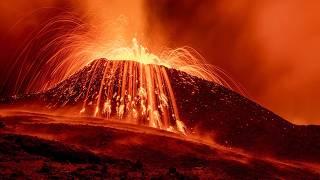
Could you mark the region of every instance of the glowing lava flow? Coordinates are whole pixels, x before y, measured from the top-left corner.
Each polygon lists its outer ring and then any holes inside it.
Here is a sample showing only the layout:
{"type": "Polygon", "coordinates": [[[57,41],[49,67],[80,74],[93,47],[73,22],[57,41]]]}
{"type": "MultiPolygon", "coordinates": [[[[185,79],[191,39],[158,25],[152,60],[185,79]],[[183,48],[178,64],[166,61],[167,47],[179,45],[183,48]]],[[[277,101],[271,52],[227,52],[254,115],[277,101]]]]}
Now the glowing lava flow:
{"type": "Polygon", "coordinates": [[[87,90],[80,113],[83,114],[113,119],[117,119],[124,122],[142,125],[146,125],[152,127],[172,131],[177,131],[185,134],[186,129],[183,123],[179,118],[179,114],[174,95],[165,67],[156,65],[139,63],[132,61],[111,61],[104,59],[100,59],[89,65],[90,70],[88,76],[87,74],[88,84],[87,90]],[[95,82],[96,76],[103,76],[97,79],[101,82],[95,82]],[[97,86],[100,88],[95,88],[92,86],[97,86]]]}

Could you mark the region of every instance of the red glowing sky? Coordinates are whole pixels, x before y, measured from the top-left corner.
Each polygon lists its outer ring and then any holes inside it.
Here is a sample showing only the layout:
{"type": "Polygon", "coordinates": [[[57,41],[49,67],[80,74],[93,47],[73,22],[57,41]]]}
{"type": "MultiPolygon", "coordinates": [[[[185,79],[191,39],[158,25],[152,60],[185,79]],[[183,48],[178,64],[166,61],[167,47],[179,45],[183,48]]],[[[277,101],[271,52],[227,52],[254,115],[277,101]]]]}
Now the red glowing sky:
{"type": "MultiPolygon", "coordinates": [[[[27,1],[13,0],[0,2],[0,59],[1,63],[0,76],[1,93],[6,94],[11,88],[2,84],[7,77],[7,70],[18,52],[18,48],[25,43],[29,34],[33,31],[39,30],[43,23],[65,11],[72,12],[81,16],[94,16],[98,18],[113,19],[123,14],[129,20],[132,34],[141,33],[147,41],[150,48],[155,49],[160,46],[165,45],[173,48],[186,45],[194,47],[211,63],[221,67],[246,89],[250,98],[292,122],[303,124],[308,123],[320,124],[320,96],[319,92],[320,84],[320,47],[318,43],[320,39],[320,2],[316,0],[303,1],[295,0],[287,0],[279,1],[275,0],[263,1],[243,0],[233,1],[229,0],[221,1],[203,0],[205,1],[191,0],[186,1],[178,0],[173,1],[167,0],[133,1],[111,1],[105,2],[101,0],[85,1],[75,0],[71,1],[55,0],[32,0],[27,1]]],[[[12,81],[15,77],[9,77],[12,81]]]]}

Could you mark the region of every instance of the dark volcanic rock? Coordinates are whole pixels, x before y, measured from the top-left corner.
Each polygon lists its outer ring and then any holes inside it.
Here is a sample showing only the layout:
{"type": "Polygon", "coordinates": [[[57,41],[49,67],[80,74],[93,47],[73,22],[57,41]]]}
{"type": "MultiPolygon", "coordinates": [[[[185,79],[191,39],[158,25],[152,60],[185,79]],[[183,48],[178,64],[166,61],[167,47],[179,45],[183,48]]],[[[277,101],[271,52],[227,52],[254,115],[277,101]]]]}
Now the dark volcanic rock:
{"type": "Polygon", "coordinates": [[[215,153],[216,149],[196,143],[186,141],[168,137],[99,127],[89,126],[81,126],[67,125],[65,131],[72,132],[69,136],[76,137],[80,142],[82,137],[89,137],[91,142],[85,141],[88,143],[100,142],[96,138],[101,132],[109,134],[114,137],[110,139],[102,139],[103,141],[108,140],[109,145],[102,146],[100,145],[96,148],[90,148],[94,151],[87,151],[85,143],[69,143],[62,140],[58,142],[29,136],[12,134],[0,134],[0,179],[14,179],[18,178],[25,179],[27,178],[34,179],[119,179],[123,178],[130,179],[243,179],[319,179],[319,173],[305,167],[286,165],[263,160],[263,159],[250,158],[250,160],[245,162],[230,159],[230,157],[235,157],[233,153],[224,155],[219,153],[215,153]],[[121,139],[127,139],[130,138],[143,140],[141,145],[133,142],[124,144],[119,143],[121,139]],[[61,154],[70,154],[74,155],[67,156],[61,161],[61,154]],[[121,154],[116,155],[107,149],[115,150],[121,154]],[[141,161],[133,161],[136,157],[140,157],[141,161]],[[50,150],[40,147],[50,147],[50,150]],[[79,133],[76,136],[72,133],[79,133]],[[197,163],[201,161],[207,163],[197,163]],[[206,152],[201,152],[199,149],[206,152]],[[102,151],[97,150],[101,148],[102,151]]]}
{"type": "Polygon", "coordinates": [[[6,126],[4,122],[0,121],[0,129],[5,128],[5,126],[6,126]]]}
{"type": "Polygon", "coordinates": [[[180,112],[188,127],[194,127],[203,132],[212,133],[217,141],[225,145],[233,147],[233,146],[260,153],[274,155],[287,158],[315,161],[320,161],[320,131],[320,126],[310,125],[295,125],[287,121],[275,114],[252,101],[244,97],[237,93],[217,84],[193,77],[185,73],[170,69],[170,75],[180,112]]]}

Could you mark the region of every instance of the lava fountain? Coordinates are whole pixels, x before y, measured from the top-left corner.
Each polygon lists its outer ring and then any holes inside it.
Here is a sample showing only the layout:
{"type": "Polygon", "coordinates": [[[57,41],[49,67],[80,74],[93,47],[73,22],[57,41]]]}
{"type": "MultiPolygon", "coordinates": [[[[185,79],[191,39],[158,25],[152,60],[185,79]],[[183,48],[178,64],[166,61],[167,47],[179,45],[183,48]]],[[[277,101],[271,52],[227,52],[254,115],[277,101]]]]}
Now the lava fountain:
{"type": "Polygon", "coordinates": [[[108,119],[115,115],[119,120],[123,120],[130,123],[146,125],[152,127],[172,131],[176,130],[185,134],[185,128],[179,117],[179,114],[174,96],[167,73],[164,67],[148,64],[137,63],[133,61],[112,61],[101,59],[95,61],[88,66],[89,69],[86,82],[87,89],[85,94],[85,98],[80,113],[97,117],[103,117],[108,119]],[[100,74],[101,76],[100,81],[97,86],[100,88],[92,88],[94,81],[100,74]]]}
{"type": "MultiPolygon", "coordinates": [[[[25,60],[28,59],[29,46],[26,46],[15,64],[21,64],[22,69],[19,73],[16,89],[20,89],[23,83],[28,82],[25,93],[33,93],[49,91],[74,74],[83,69],[87,69],[85,80],[81,82],[81,94],[84,98],[80,103],[82,104],[79,110],[80,115],[93,116],[108,119],[116,119],[122,122],[137,124],[185,134],[187,129],[180,117],[175,98],[175,92],[173,92],[167,72],[167,68],[172,68],[206,80],[214,82],[242,93],[241,88],[227,75],[220,69],[214,66],[206,64],[204,59],[195,49],[188,47],[183,47],[175,49],[164,50],[158,55],[151,53],[134,38],[132,39],[131,46],[124,46],[121,42],[120,37],[115,41],[107,43],[102,41],[106,41],[95,27],[77,22],[73,19],[62,19],[51,22],[45,26],[35,38],[41,40],[41,36],[48,37],[48,33],[60,28],[56,28],[57,24],[74,23],[75,27],[70,30],[66,28],[55,37],[41,47],[33,63],[27,66],[25,60]]],[[[62,104],[67,104],[70,99],[64,99],[62,104]]],[[[37,44],[31,40],[29,45],[37,44]]]]}

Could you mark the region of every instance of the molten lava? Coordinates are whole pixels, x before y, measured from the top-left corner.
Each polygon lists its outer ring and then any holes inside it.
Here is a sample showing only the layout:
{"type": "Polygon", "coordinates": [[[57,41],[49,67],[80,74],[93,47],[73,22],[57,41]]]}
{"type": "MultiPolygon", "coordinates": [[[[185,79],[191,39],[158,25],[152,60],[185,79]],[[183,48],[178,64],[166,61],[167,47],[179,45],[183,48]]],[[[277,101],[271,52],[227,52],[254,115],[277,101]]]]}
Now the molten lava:
{"type": "Polygon", "coordinates": [[[120,121],[137,124],[173,131],[177,131],[185,134],[185,127],[183,123],[179,118],[179,114],[174,95],[165,67],[156,65],[139,63],[132,61],[112,61],[101,59],[93,62],[85,68],[88,68],[85,82],[82,82],[83,89],[82,90],[85,94],[85,98],[80,113],[97,117],[103,117],[109,119],[117,119],[120,121]]]}

